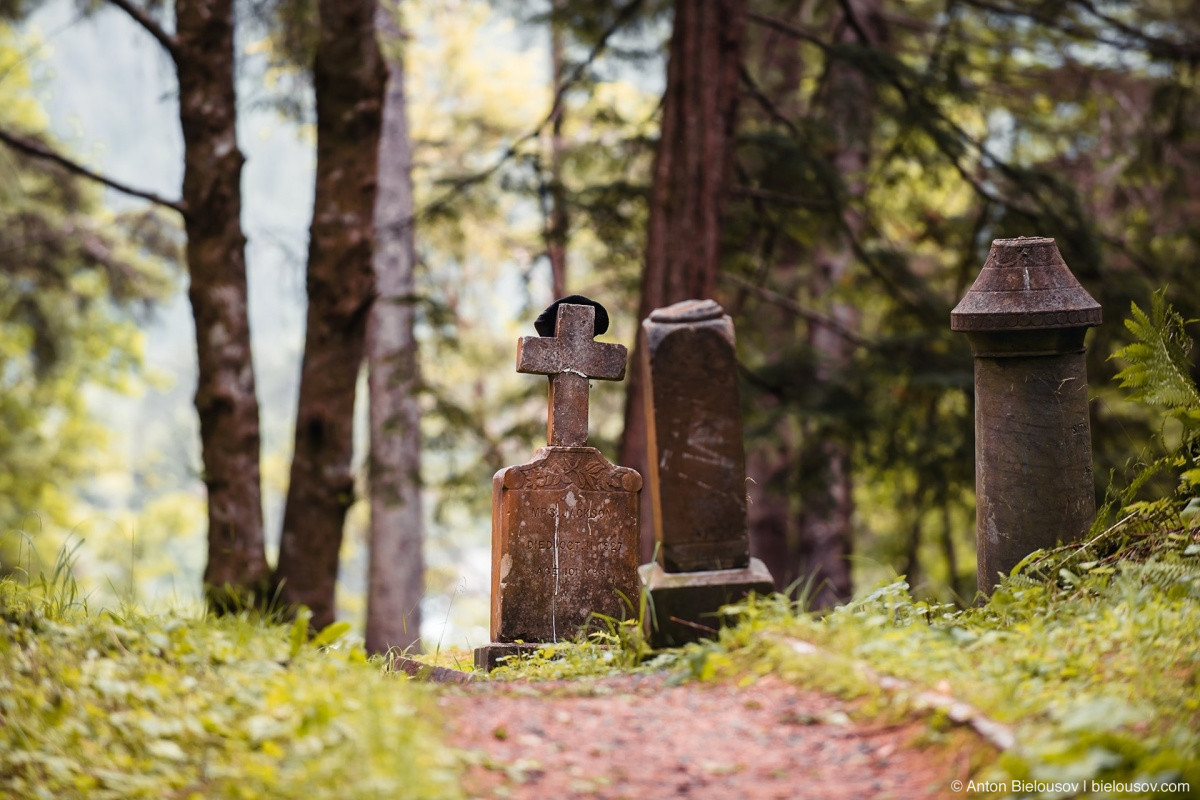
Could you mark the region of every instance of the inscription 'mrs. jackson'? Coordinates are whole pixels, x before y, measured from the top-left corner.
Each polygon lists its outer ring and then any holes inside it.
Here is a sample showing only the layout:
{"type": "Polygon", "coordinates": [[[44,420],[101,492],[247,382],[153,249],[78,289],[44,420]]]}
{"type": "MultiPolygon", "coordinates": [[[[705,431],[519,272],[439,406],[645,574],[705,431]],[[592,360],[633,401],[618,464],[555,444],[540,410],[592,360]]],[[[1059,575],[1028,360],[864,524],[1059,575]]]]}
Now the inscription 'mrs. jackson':
{"type": "MultiPolygon", "coordinates": [[[[573,539],[564,539],[556,541],[552,539],[535,539],[530,543],[539,550],[552,550],[557,546],[559,550],[573,552],[581,552],[587,550],[594,550],[604,553],[614,553],[620,551],[621,547],[620,542],[614,539],[591,540],[573,539]]],[[[522,543],[528,542],[528,539],[522,538],[522,543]]]]}
{"type": "Polygon", "coordinates": [[[529,514],[534,517],[545,517],[565,519],[585,519],[589,521],[600,521],[610,516],[603,508],[593,508],[560,510],[556,506],[546,508],[529,508],[529,514]]]}

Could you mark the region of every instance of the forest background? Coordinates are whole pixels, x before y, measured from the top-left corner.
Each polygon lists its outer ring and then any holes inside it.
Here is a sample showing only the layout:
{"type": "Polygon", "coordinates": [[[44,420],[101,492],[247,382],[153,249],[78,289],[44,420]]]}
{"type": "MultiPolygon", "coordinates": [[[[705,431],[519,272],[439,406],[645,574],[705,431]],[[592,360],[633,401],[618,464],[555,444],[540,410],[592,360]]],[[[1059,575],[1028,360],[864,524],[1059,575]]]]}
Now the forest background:
{"type": "MultiPolygon", "coordinates": [[[[969,600],[974,594],[971,356],[964,340],[949,331],[949,310],[971,283],[993,237],[1054,235],[1069,266],[1105,308],[1106,324],[1088,339],[1098,498],[1147,456],[1162,423],[1118,398],[1112,379],[1125,310],[1162,286],[1185,318],[1197,317],[1197,26],[1182,3],[826,2],[523,2],[405,2],[401,8],[415,192],[415,330],[419,348],[425,574],[421,622],[427,648],[485,641],[491,472],[526,459],[544,432],[544,383],[511,373],[513,341],[553,297],[573,291],[599,298],[612,312],[615,340],[634,345],[637,320],[651,308],[691,296],[715,295],[734,316],[742,365],[753,544],[784,587],[808,580],[815,603],[829,604],[898,571],[923,595],[969,600]]],[[[3,567],[28,570],[73,547],[77,573],[97,601],[199,603],[208,526],[194,394],[195,360],[179,222],[169,208],[68,178],[59,165],[0,148],[0,260],[3,298],[0,478],[3,567]]],[[[304,2],[249,2],[237,5],[238,140],[247,157],[242,189],[254,361],[261,418],[266,546],[273,562],[284,517],[304,334],[306,225],[314,204],[314,109],[306,69],[318,21],[304,2]]],[[[129,8],[171,21],[164,4],[0,3],[13,24],[0,28],[0,131],[49,144],[75,162],[164,199],[177,196],[183,167],[175,77],[164,53],[130,17],[129,8]]],[[[366,380],[360,379],[355,492],[340,558],[339,617],[360,619],[367,580],[366,380]]],[[[593,440],[617,463],[640,464],[637,382],[594,385],[593,440]]]]}

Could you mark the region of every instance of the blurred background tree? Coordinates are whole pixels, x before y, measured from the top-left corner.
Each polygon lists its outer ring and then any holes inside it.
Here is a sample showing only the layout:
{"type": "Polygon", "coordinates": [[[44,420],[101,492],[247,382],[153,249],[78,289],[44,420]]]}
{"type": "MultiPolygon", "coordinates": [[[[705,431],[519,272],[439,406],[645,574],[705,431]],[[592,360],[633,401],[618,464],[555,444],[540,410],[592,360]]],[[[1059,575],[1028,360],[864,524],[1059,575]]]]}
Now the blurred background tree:
{"type": "Polygon", "coordinates": [[[947,328],[948,314],[982,265],[992,238],[1053,235],[1074,272],[1106,309],[1106,324],[1090,341],[1099,494],[1115,469],[1146,445],[1147,423],[1114,397],[1108,361],[1131,298],[1143,303],[1155,286],[1172,285],[1174,301],[1191,317],[1197,307],[1194,226],[1185,219],[1197,201],[1192,130],[1178,127],[1195,113],[1194,58],[1198,32],[1194,23],[1163,25],[1182,10],[1175,5],[1071,2],[1036,5],[960,2],[890,4],[868,1],[753,3],[738,164],[741,200],[728,216],[726,282],[743,339],[755,478],[776,514],[755,524],[781,582],[812,579],[818,605],[847,598],[851,585],[830,575],[821,549],[832,546],[861,554],[855,570],[867,581],[881,570],[896,569],[927,592],[971,598],[972,413],[969,351],[947,328]],[[831,446],[850,458],[836,469],[831,446]],[[834,486],[850,490],[829,501],[834,486]]]}
{"type": "MultiPolygon", "coordinates": [[[[57,163],[25,159],[10,148],[0,150],[0,354],[0,571],[37,571],[39,564],[52,565],[69,532],[79,521],[88,480],[108,469],[105,450],[109,443],[104,423],[94,413],[89,401],[107,394],[135,391],[142,379],[140,327],[154,305],[173,288],[179,243],[171,228],[152,211],[115,214],[101,208],[98,188],[57,163]]],[[[54,144],[46,132],[46,119],[32,91],[25,58],[35,43],[0,18],[0,130],[19,129],[33,134],[12,144],[41,150],[54,144]]]]}
{"type": "MultiPolygon", "coordinates": [[[[1151,3],[832,0],[627,0],[623,3],[405,0],[403,10],[416,234],[411,302],[422,373],[418,386],[427,544],[426,626],[442,624],[463,588],[477,600],[485,589],[489,476],[502,465],[525,459],[543,434],[544,386],[510,372],[512,341],[559,292],[594,295],[613,312],[613,339],[634,344],[639,314],[681,297],[662,290],[662,265],[706,258],[706,279],[685,292],[711,293],[734,316],[743,378],[753,545],[781,584],[825,606],[893,571],[906,574],[920,593],[967,601],[974,595],[971,355],[964,339],[949,332],[949,310],[969,287],[994,237],[1052,235],[1076,275],[1105,308],[1106,323],[1089,340],[1098,495],[1146,448],[1159,423],[1116,397],[1108,357],[1124,338],[1121,321],[1131,300],[1144,305],[1160,285],[1185,318],[1199,316],[1196,60],[1200,33],[1186,3],[1151,3]],[[682,41],[706,26],[709,37],[691,56],[709,67],[687,66],[682,41]],[[677,115],[690,99],[698,113],[677,115]]],[[[312,124],[314,108],[295,55],[316,44],[308,4],[260,1],[237,6],[251,38],[238,53],[244,71],[251,52],[270,52],[263,96],[290,126],[312,124]]],[[[615,461],[636,461],[637,427],[623,424],[627,386],[595,386],[594,441],[615,461]]],[[[366,514],[362,502],[351,508],[342,563],[359,562],[366,514]]],[[[280,428],[292,412],[273,395],[265,418],[280,428]]],[[[43,202],[51,219],[71,207],[67,197],[48,194],[43,202]]],[[[33,327],[12,348],[24,360],[34,358],[33,327]]],[[[4,118],[0,127],[36,130],[36,120],[4,118]]],[[[63,490],[87,472],[81,467],[56,482],[63,490]]],[[[11,169],[47,169],[10,155],[11,169]]]]}
{"type": "MultiPolygon", "coordinates": [[[[1151,289],[1168,284],[1172,301],[1190,318],[1199,305],[1195,268],[1195,59],[1200,33],[1178,3],[1006,3],[755,0],[731,14],[745,13],[727,203],[704,223],[719,228],[722,245],[715,295],[734,316],[744,370],[753,545],[784,587],[808,587],[811,602],[823,607],[847,598],[854,585],[899,570],[924,592],[967,600],[974,594],[971,357],[965,342],[949,332],[948,314],[981,267],[992,238],[1051,234],[1081,281],[1107,309],[1107,324],[1090,340],[1099,495],[1112,474],[1145,447],[1153,423],[1113,396],[1109,355],[1122,335],[1121,319],[1131,300],[1144,303],[1151,289]]],[[[674,27],[657,162],[696,199],[725,155],[669,165],[669,154],[690,136],[720,142],[725,122],[696,108],[683,131],[673,127],[675,97],[701,98],[723,82],[718,66],[693,71],[677,45],[701,16],[725,5],[678,1],[673,8],[674,27]]],[[[711,231],[654,237],[656,215],[685,213],[682,202],[660,192],[657,171],[627,196],[645,201],[649,230],[643,279],[663,260],[694,261],[711,231]]],[[[704,53],[714,59],[736,35],[738,22],[723,19],[704,53]]],[[[672,300],[651,282],[639,293],[638,312],[672,300]]],[[[633,463],[640,435],[627,417],[625,460],[633,463]]],[[[668,9],[647,5],[638,16],[671,19],[668,9]]]]}

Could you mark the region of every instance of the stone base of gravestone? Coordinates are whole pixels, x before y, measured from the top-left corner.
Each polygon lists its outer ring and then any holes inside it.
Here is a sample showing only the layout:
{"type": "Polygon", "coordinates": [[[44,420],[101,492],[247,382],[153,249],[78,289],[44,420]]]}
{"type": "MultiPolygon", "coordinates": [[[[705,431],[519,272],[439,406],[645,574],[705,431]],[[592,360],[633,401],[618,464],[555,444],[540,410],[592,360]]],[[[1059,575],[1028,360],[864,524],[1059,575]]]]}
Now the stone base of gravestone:
{"type": "Polygon", "coordinates": [[[766,567],[760,559],[750,558],[748,566],[742,568],[688,572],[667,572],[656,562],[643,565],[638,569],[642,586],[650,598],[645,621],[647,635],[653,648],[677,646],[704,638],[713,638],[721,622],[718,611],[723,606],[738,602],[751,593],[766,595],[775,591],[774,580],[766,567]]]}
{"type": "MultiPolygon", "coordinates": [[[[531,655],[539,650],[548,646],[547,644],[505,643],[491,643],[474,650],[474,664],[475,668],[489,672],[499,666],[515,664],[515,661],[505,661],[511,657],[518,658],[531,655]]],[[[548,652],[551,659],[560,657],[567,651],[562,649],[548,652]]],[[[611,648],[606,645],[600,645],[597,649],[606,651],[611,648]]]]}
{"type": "Polygon", "coordinates": [[[490,671],[501,665],[506,658],[530,655],[538,650],[541,645],[537,644],[513,643],[492,643],[474,649],[474,666],[479,670],[490,671]]]}

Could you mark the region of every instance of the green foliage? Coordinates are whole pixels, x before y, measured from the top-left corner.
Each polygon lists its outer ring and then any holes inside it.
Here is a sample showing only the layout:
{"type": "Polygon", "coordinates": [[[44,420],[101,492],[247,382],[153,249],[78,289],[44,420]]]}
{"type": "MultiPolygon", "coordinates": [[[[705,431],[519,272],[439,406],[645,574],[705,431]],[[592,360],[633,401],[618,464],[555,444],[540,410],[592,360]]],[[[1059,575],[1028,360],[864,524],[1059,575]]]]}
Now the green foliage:
{"type": "Polygon", "coordinates": [[[195,618],[172,613],[152,618],[131,607],[95,615],[75,600],[69,578],[32,588],[6,579],[0,582],[0,795],[16,798],[304,798],[458,798],[457,760],[438,740],[430,698],[419,685],[382,671],[378,662],[368,662],[361,647],[343,640],[344,627],[323,631],[310,643],[306,631],[268,625],[247,616],[195,618]]]}
{"type": "Polygon", "coordinates": [[[735,319],[746,381],[748,455],[775,468],[766,491],[786,507],[791,541],[804,535],[792,521],[830,486],[829,475],[803,460],[814,449],[817,461],[834,445],[849,453],[857,493],[854,543],[857,577],[873,579],[889,568],[910,575],[919,596],[971,597],[968,529],[956,524],[972,507],[971,355],[962,336],[948,331],[948,312],[972,283],[994,238],[1031,234],[1055,237],[1069,267],[1106,310],[1108,321],[1090,336],[1089,372],[1093,388],[1093,434],[1101,476],[1150,441],[1159,421],[1120,399],[1107,384],[1115,366],[1104,360],[1124,331],[1114,310],[1148,298],[1154,286],[1170,283],[1172,301],[1190,318],[1200,310],[1194,271],[1200,232],[1193,210],[1200,184],[1192,173],[1200,112],[1195,69],[1186,55],[1200,39],[1195,20],[1163,27],[1180,9],[1176,2],[1114,4],[1095,14],[1088,4],[952,3],[913,1],[896,8],[863,5],[854,24],[846,25],[844,2],[804,6],[776,0],[757,0],[747,27],[733,194],[726,216],[723,301],[735,319]],[[946,518],[927,510],[949,508],[946,518]]]}
{"type": "Polygon", "coordinates": [[[909,709],[917,691],[933,690],[969,703],[993,719],[1013,727],[1017,743],[982,774],[983,779],[1059,781],[1095,780],[1200,782],[1200,656],[1191,643],[1200,620],[1200,550],[1195,537],[1164,533],[1116,547],[1120,534],[1047,558],[1041,553],[1022,571],[1005,580],[985,606],[965,610],[913,600],[904,581],[885,584],[823,618],[801,612],[780,597],[743,604],[744,624],[722,633],[719,645],[695,646],[685,670],[694,677],[773,672],[826,691],[870,697],[869,711],[909,709]],[[870,672],[901,677],[914,689],[883,692],[870,672]],[[796,641],[818,645],[819,651],[796,645],[796,641]]]}
{"type": "Polygon", "coordinates": [[[1200,399],[1190,378],[1183,319],[1158,292],[1148,315],[1135,305],[1127,326],[1135,340],[1115,353],[1128,364],[1116,377],[1135,399],[1163,411],[1184,430],[1163,457],[1141,470],[1121,496],[1123,518],[1081,543],[1033,552],[1015,567],[983,606],[962,609],[912,599],[906,580],[889,582],[821,618],[780,597],[745,602],[737,610],[745,620],[739,627],[722,632],[719,642],[694,648],[686,673],[699,679],[732,672],[778,672],[822,689],[873,697],[872,707],[910,704],[914,690],[882,693],[876,672],[901,678],[918,691],[932,689],[966,702],[1014,730],[1015,741],[982,776],[984,780],[1162,782],[1200,783],[1200,655],[1192,644],[1200,617],[1200,503],[1194,497],[1195,444],[1200,399]],[[1186,467],[1178,491],[1163,498],[1132,500],[1163,467],[1186,467]]]}
{"type": "MultiPolygon", "coordinates": [[[[172,282],[166,265],[179,255],[177,232],[152,212],[113,215],[100,210],[98,188],[84,184],[58,167],[24,159],[0,147],[0,573],[18,568],[36,570],[55,553],[78,518],[79,485],[102,470],[107,431],[93,413],[97,400],[110,392],[131,392],[140,370],[142,341],[136,324],[145,309],[168,293],[172,282]],[[35,554],[16,552],[32,540],[35,554]]],[[[0,22],[0,127],[33,139],[45,124],[27,71],[34,45],[0,22]]]]}
{"type": "Polygon", "coordinates": [[[868,710],[913,708],[917,692],[932,690],[965,702],[1013,730],[1016,742],[980,775],[984,780],[1166,782],[1200,783],[1200,656],[1192,642],[1200,622],[1200,528],[1192,526],[1200,514],[1188,468],[1177,492],[1158,498],[1130,500],[1162,467],[1194,468],[1194,431],[1200,404],[1190,380],[1182,318],[1157,293],[1148,315],[1135,306],[1127,326],[1135,340],[1116,354],[1128,364],[1117,376],[1135,399],[1165,412],[1185,430],[1173,443],[1162,443],[1167,454],[1138,473],[1122,496],[1122,519],[1080,543],[1029,554],[1001,583],[984,605],[965,609],[913,599],[906,580],[887,582],[821,618],[782,598],[751,599],[735,609],[744,620],[740,626],[722,631],[718,641],[686,649],[681,674],[696,678],[774,672],[821,689],[870,698],[868,710]],[[901,678],[910,688],[882,690],[879,674],[901,678]]]}
{"type": "Polygon", "coordinates": [[[1160,431],[1152,443],[1159,453],[1156,457],[1146,457],[1123,490],[1110,492],[1110,501],[1097,520],[1096,530],[1111,521],[1113,509],[1120,508],[1123,524],[1178,527],[1185,524],[1180,515],[1186,512],[1192,525],[1190,507],[1194,512],[1200,485],[1200,394],[1190,373],[1192,366],[1189,357],[1191,342],[1185,331],[1187,321],[1167,302],[1165,289],[1152,294],[1150,314],[1134,303],[1125,325],[1134,340],[1114,351],[1112,357],[1126,363],[1115,377],[1134,400],[1148,406],[1158,415],[1166,415],[1160,431]],[[1175,476],[1178,482],[1173,493],[1147,497],[1147,489],[1156,485],[1156,478],[1165,473],[1175,476]]]}
{"type": "Polygon", "coordinates": [[[1186,320],[1166,302],[1165,289],[1152,294],[1150,315],[1135,303],[1131,304],[1131,316],[1125,320],[1125,326],[1133,337],[1133,342],[1118,349],[1112,356],[1129,363],[1115,377],[1133,400],[1158,406],[1172,415],[1200,426],[1200,395],[1190,374],[1192,364],[1188,357],[1192,343],[1185,330],[1186,320]]]}
{"type": "MultiPolygon", "coordinates": [[[[621,619],[606,615],[593,613],[592,625],[573,640],[544,646],[531,653],[510,657],[487,676],[494,680],[555,680],[604,677],[625,672],[661,668],[663,661],[647,661],[653,652],[645,636],[645,622],[648,611],[648,595],[644,590],[639,598],[638,613],[621,619]]],[[[632,600],[621,595],[628,609],[633,610],[632,600]]]]}
{"type": "Polygon", "coordinates": [[[575,641],[566,641],[543,646],[530,653],[509,657],[487,675],[490,680],[509,682],[531,680],[535,681],[593,679],[606,677],[629,671],[630,665],[619,646],[613,646],[604,640],[588,637],[582,637],[575,641]]]}

